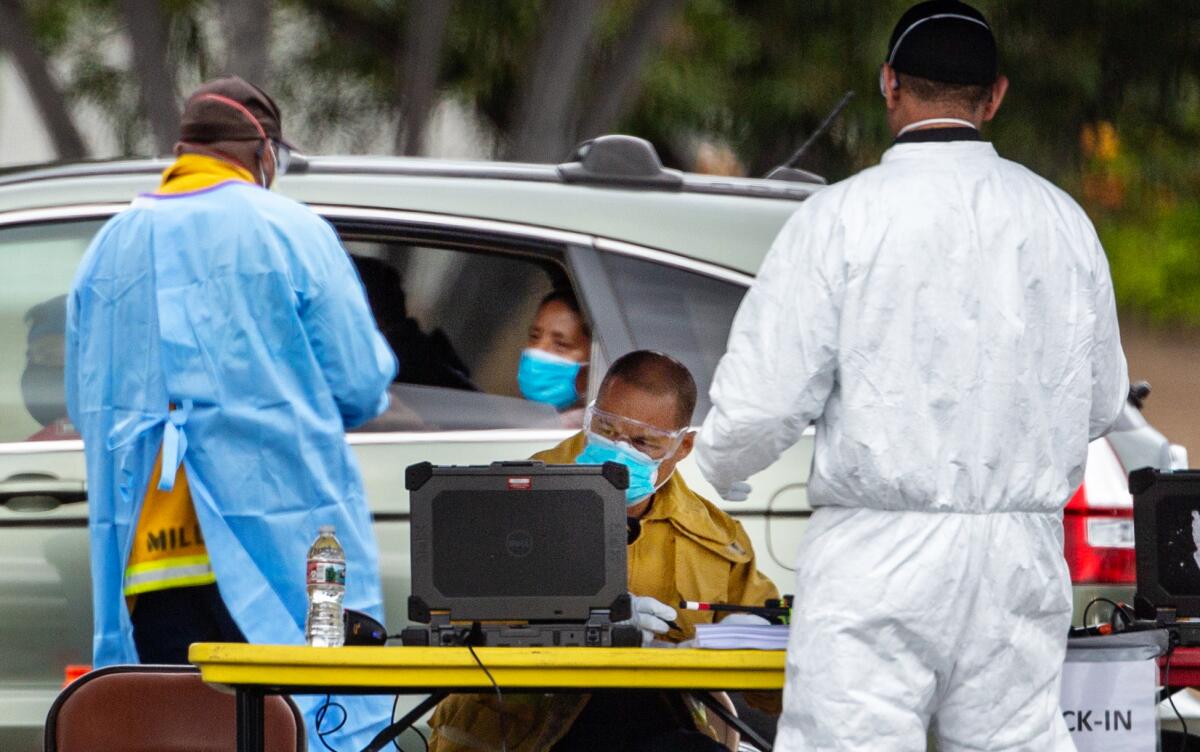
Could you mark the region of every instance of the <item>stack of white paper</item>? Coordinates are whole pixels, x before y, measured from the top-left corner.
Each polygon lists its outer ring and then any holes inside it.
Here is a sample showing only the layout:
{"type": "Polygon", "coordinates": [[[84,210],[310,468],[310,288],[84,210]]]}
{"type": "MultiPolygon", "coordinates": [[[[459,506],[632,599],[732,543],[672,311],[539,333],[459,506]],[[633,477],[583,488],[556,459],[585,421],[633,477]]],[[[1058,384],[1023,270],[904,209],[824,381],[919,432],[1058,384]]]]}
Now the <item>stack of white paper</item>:
{"type": "Polygon", "coordinates": [[[717,624],[699,624],[695,626],[696,634],[695,639],[691,642],[693,647],[705,649],[747,649],[780,650],[786,649],[789,629],[788,625],[748,624],[717,624]]]}

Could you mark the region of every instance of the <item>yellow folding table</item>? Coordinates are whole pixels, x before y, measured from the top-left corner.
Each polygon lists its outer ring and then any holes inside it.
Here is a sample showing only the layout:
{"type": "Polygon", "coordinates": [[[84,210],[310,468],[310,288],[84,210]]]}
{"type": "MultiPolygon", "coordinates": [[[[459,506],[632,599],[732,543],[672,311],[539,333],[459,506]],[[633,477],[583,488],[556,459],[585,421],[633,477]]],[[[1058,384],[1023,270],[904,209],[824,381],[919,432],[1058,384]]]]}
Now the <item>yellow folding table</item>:
{"type": "Polygon", "coordinates": [[[762,748],[770,747],[707,695],[710,690],[780,690],[784,682],[784,651],[569,647],[478,647],[473,654],[466,647],[357,647],[321,648],[223,643],[196,643],[190,647],[189,660],[198,667],[205,682],[231,687],[236,691],[238,752],[263,749],[263,698],[268,694],[428,694],[432,695],[375,739],[381,743],[416,720],[449,693],[491,691],[492,682],[480,666],[486,667],[501,691],[584,691],[610,689],[695,691],[700,700],[762,748]]]}

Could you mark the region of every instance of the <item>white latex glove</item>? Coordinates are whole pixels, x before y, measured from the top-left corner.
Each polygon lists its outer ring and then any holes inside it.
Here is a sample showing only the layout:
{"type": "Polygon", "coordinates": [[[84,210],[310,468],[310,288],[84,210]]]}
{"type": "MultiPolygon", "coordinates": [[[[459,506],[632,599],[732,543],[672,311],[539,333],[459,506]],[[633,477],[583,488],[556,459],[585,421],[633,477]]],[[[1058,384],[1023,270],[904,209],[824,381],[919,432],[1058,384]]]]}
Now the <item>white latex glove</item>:
{"type": "Polygon", "coordinates": [[[642,646],[648,645],[654,638],[656,634],[665,634],[670,628],[667,622],[672,621],[678,616],[675,609],[649,596],[639,596],[631,594],[631,602],[632,618],[619,624],[632,624],[638,628],[642,635],[642,646]]]}
{"type": "Polygon", "coordinates": [[[743,625],[769,625],[770,623],[767,619],[755,614],[738,612],[734,612],[726,615],[719,623],[730,625],[736,624],[743,625]]]}
{"type": "Polygon", "coordinates": [[[751,485],[744,481],[736,481],[729,485],[729,489],[718,489],[720,495],[724,500],[732,502],[738,502],[747,500],[752,490],[751,485]]]}

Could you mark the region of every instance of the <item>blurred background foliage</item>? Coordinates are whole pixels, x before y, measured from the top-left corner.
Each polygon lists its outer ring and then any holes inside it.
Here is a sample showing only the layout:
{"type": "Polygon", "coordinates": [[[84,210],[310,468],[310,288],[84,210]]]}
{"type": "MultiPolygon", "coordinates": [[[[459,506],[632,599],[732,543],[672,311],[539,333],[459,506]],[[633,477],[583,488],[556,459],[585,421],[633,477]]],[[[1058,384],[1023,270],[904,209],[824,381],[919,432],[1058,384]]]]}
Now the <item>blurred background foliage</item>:
{"type": "MultiPolygon", "coordinates": [[[[480,157],[562,162],[583,139],[607,132],[628,132],[653,140],[668,167],[759,176],[786,159],[848,89],[858,95],[799,165],[837,180],[877,161],[890,142],[875,84],[891,27],[909,2],[894,0],[106,0],[0,0],[0,46],[18,63],[63,159],[90,156],[73,115],[85,107],[102,114],[121,154],[167,153],[173,142],[181,96],[203,79],[233,71],[263,86],[280,100],[290,134],[310,152],[429,154],[429,123],[446,107],[470,123],[480,157]]],[[[1161,325],[1200,325],[1200,3],[1191,0],[1083,0],[1049,3],[1032,0],[978,0],[997,32],[1004,70],[1013,82],[1007,103],[989,133],[1001,153],[1050,178],[1076,196],[1092,215],[1109,254],[1121,306],[1127,313],[1161,325]]]]}

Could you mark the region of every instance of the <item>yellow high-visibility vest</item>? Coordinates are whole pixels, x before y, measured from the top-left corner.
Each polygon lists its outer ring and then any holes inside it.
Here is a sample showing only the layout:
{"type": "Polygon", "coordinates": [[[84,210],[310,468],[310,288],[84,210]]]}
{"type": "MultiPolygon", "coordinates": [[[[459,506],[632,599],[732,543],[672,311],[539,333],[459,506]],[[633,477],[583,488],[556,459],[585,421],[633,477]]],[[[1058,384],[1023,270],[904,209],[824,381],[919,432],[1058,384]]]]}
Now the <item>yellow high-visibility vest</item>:
{"type": "MultiPolygon", "coordinates": [[[[124,576],[124,593],[132,606],[131,597],[141,593],[180,587],[213,584],[215,580],[183,466],[179,465],[173,490],[165,492],[158,490],[163,458],[160,448],[138,522],[124,576]]],[[[158,194],[175,194],[204,189],[228,180],[254,181],[252,175],[240,166],[201,154],[183,154],[164,172],[158,194]]]]}
{"type": "Polygon", "coordinates": [[[160,448],[142,508],[125,572],[124,595],[129,596],[171,588],[210,584],[216,582],[196,514],[183,464],[178,467],[174,488],[166,492],[158,490],[162,467],[162,452],[160,448]]]}

